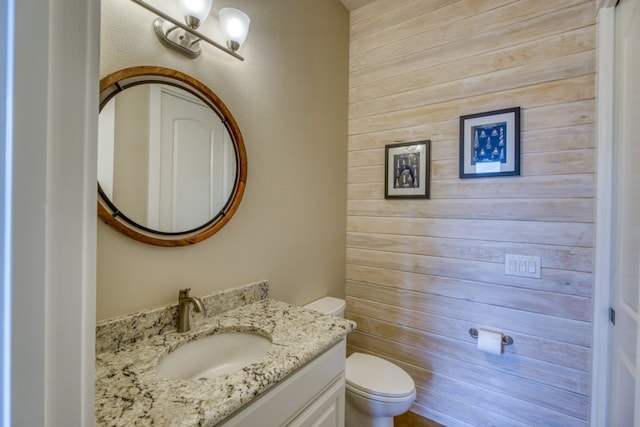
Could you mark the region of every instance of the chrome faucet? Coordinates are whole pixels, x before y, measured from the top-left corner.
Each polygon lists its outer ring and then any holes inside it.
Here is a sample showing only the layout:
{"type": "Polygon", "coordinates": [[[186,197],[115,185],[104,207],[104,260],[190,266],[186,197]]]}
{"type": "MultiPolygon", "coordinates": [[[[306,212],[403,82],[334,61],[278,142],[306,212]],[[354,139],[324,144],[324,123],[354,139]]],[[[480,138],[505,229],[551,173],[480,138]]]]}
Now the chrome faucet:
{"type": "Polygon", "coordinates": [[[191,302],[193,304],[196,312],[205,313],[205,308],[201,298],[189,296],[190,288],[187,288],[179,290],[178,317],[178,321],[177,332],[186,332],[190,330],[190,320],[189,315],[191,302]]]}

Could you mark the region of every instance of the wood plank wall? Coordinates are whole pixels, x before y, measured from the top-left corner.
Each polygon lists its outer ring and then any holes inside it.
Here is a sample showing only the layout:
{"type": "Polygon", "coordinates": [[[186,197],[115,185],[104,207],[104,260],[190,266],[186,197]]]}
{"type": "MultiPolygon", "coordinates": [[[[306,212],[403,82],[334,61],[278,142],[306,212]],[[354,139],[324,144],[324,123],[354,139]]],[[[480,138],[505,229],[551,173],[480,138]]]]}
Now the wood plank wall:
{"type": "Polygon", "coordinates": [[[416,380],[418,395],[412,412],[449,426],[588,426],[590,385],[595,159],[595,124],[596,4],[591,0],[380,0],[351,13],[347,261],[347,316],[358,323],[358,331],[349,336],[349,350],[377,354],[398,363],[416,380]],[[522,108],[522,164],[520,177],[458,179],[459,116],[517,106],[522,108]],[[384,146],[395,142],[424,140],[432,140],[431,200],[384,200],[384,146]],[[499,356],[479,352],[467,330],[472,327],[498,330],[513,337],[515,343],[499,356]],[[541,256],[542,279],[519,278],[503,274],[505,253],[541,256]]]}

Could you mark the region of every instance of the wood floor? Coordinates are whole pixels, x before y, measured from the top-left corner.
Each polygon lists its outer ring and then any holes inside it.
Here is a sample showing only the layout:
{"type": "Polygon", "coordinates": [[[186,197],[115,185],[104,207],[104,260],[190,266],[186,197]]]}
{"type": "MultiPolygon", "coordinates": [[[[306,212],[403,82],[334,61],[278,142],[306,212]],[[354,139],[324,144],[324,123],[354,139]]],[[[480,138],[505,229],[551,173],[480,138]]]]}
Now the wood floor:
{"type": "Polygon", "coordinates": [[[424,418],[412,412],[408,412],[398,417],[394,417],[394,427],[446,427],[441,424],[424,418]]]}

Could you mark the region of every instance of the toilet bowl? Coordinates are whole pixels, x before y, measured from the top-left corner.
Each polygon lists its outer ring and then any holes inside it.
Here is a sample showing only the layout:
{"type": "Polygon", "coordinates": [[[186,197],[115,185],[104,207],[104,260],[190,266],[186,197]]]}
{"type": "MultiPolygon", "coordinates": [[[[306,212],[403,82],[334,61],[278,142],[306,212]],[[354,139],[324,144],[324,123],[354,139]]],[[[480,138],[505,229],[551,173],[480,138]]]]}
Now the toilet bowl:
{"type": "MultiPolygon", "coordinates": [[[[400,367],[382,358],[357,352],[352,354],[347,358],[345,371],[346,385],[345,427],[393,427],[393,417],[400,415],[409,410],[416,398],[415,384],[412,378],[400,367]]],[[[331,297],[325,297],[306,305],[306,308],[325,314],[343,317],[345,306],[345,300],[331,297]]]]}
{"type": "Polygon", "coordinates": [[[378,357],[361,353],[353,353],[347,358],[345,374],[346,378],[346,427],[364,426],[373,427],[393,427],[393,417],[400,415],[409,410],[416,398],[415,382],[403,369],[388,361],[378,357]]]}

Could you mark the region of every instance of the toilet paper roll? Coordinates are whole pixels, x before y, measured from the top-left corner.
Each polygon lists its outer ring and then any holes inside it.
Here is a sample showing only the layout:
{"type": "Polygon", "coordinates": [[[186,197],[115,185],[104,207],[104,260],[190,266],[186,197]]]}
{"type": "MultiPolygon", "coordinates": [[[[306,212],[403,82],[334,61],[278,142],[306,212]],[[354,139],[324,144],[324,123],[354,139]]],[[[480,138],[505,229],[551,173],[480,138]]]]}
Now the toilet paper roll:
{"type": "Polygon", "coordinates": [[[500,355],[502,352],[502,334],[498,332],[488,331],[490,330],[479,329],[478,333],[477,344],[477,349],[491,354],[500,355]]]}

